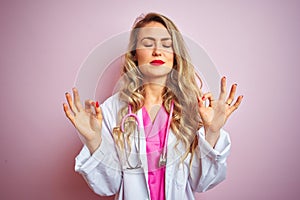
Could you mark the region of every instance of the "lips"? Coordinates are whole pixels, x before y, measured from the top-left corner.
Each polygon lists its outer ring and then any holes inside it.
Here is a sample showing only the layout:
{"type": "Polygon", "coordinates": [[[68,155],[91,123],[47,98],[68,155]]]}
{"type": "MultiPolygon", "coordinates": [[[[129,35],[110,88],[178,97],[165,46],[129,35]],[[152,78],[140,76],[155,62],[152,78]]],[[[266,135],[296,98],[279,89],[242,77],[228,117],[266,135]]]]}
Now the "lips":
{"type": "Polygon", "coordinates": [[[160,66],[158,65],[163,65],[165,62],[161,60],[154,60],[150,62],[151,65],[160,66]]]}

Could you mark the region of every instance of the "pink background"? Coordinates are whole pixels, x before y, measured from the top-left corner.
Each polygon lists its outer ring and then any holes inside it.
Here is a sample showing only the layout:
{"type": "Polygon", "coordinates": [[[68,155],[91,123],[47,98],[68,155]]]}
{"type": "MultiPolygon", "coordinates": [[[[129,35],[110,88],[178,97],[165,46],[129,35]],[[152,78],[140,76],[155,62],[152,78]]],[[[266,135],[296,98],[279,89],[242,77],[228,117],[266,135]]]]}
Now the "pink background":
{"type": "MultiPolygon", "coordinates": [[[[228,162],[228,175],[226,180],[214,189],[202,194],[197,194],[197,199],[207,200],[222,199],[264,200],[299,199],[300,167],[298,147],[300,137],[297,129],[299,108],[299,79],[300,25],[300,4],[296,1],[225,1],[209,1],[205,2],[191,1],[171,1],[113,1],[23,1],[1,1],[0,6],[0,67],[0,89],[1,93],[0,116],[1,129],[0,142],[0,199],[10,200],[17,199],[71,200],[88,199],[110,199],[97,197],[88,187],[80,175],[74,172],[74,159],[81,148],[81,143],[74,129],[64,116],[62,105],[65,91],[70,91],[75,82],[76,76],[82,62],[96,45],[113,35],[129,30],[134,20],[140,13],[152,11],[160,12],[171,18],[183,33],[202,45],[213,60],[222,75],[226,75],[230,83],[238,82],[239,93],[245,96],[244,101],[237,112],[230,118],[225,128],[230,132],[232,141],[232,152],[228,162]]],[[[102,87],[111,87],[111,82],[102,87]]]]}

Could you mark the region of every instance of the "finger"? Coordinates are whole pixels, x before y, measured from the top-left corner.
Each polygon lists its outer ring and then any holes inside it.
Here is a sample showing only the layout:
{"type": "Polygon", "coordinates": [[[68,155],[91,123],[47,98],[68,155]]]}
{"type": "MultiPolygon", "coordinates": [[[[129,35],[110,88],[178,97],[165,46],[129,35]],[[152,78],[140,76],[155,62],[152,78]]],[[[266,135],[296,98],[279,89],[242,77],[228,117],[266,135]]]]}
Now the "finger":
{"type": "Polygon", "coordinates": [[[236,92],[237,84],[233,84],[231,88],[229,96],[226,102],[226,104],[230,105],[232,103],[234,99],[234,97],[236,92]]]}
{"type": "Polygon", "coordinates": [[[67,92],[66,91],[65,95],[69,106],[74,115],[77,113],[77,110],[74,105],[72,99],[71,95],[67,92]]]}
{"type": "Polygon", "coordinates": [[[103,116],[102,115],[102,111],[98,101],[95,103],[95,110],[97,119],[102,120],[103,116]]]}
{"type": "Polygon", "coordinates": [[[199,108],[205,107],[204,102],[206,101],[203,101],[201,97],[197,97],[198,103],[199,108]]]}
{"type": "Polygon", "coordinates": [[[70,110],[67,104],[65,103],[63,103],[63,108],[65,113],[67,117],[72,123],[74,125],[75,125],[75,121],[74,116],[70,110]]]}
{"type": "Polygon", "coordinates": [[[74,87],[73,90],[73,95],[74,103],[78,111],[82,110],[82,106],[80,100],[79,94],[77,88],[74,87]]]}
{"type": "Polygon", "coordinates": [[[207,92],[209,93],[204,94],[202,98],[202,99],[204,102],[207,98],[209,101],[209,106],[213,106],[212,105],[214,102],[215,101],[211,92],[207,92]]]}
{"type": "Polygon", "coordinates": [[[242,95],[238,97],[236,101],[233,105],[229,107],[229,111],[228,116],[234,111],[238,108],[242,101],[243,97],[242,95]]]}
{"type": "Polygon", "coordinates": [[[224,102],[226,97],[226,77],[224,77],[226,76],[222,77],[221,82],[221,89],[219,99],[220,100],[224,102]]]}
{"type": "Polygon", "coordinates": [[[92,111],[92,103],[93,101],[89,99],[85,101],[85,111],[89,113],[93,112],[92,111]]]}

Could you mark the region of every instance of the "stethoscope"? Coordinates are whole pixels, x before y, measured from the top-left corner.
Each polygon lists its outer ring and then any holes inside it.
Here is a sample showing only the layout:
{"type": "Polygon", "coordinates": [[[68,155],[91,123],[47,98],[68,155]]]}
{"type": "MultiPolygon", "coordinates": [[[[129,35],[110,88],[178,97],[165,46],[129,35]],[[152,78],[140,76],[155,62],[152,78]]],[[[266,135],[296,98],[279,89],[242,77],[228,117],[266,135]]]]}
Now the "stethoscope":
{"type": "MultiPolygon", "coordinates": [[[[142,163],[140,155],[140,124],[141,124],[137,115],[132,112],[132,108],[130,104],[128,104],[128,114],[127,114],[122,118],[121,123],[121,127],[120,127],[122,134],[124,143],[124,147],[126,159],[126,161],[128,165],[127,169],[137,169],[142,167],[142,163]],[[136,165],[132,165],[129,161],[129,156],[127,152],[127,145],[125,141],[125,127],[124,129],[125,122],[129,117],[133,117],[135,120],[137,124],[137,131],[138,137],[137,135],[138,140],[137,145],[137,150],[138,160],[136,165]]],[[[174,103],[172,99],[171,103],[170,112],[168,118],[167,126],[166,130],[163,150],[161,154],[160,155],[159,164],[158,162],[159,167],[162,167],[166,165],[167,159],[167,145],[169,133],[170,125],[172,117],[173,110],[174,108],[174,103]]],[[[135,137],[133,137],[134,139],[134,143],[135,141],[135,137]]]]}

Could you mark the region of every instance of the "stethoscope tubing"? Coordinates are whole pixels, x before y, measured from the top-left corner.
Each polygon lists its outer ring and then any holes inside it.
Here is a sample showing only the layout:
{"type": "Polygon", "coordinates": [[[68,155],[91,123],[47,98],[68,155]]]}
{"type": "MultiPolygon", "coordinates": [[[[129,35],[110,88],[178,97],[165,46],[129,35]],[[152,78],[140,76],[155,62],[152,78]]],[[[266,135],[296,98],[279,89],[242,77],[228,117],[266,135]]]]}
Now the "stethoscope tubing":
{"type": "MultiPolygon", "coordinates": [[[[128,104],[128,114],[127,114],[122,118],[121,123],[121,127],[120,127],[123,137],[125,154],[126,158],[126,161],[128,165],[127,169],[136,169],[141,168],[142,162],[141,163],[140,150],[140,122],[137,115],[133,113],[132,112],[132,108],[130,104],[128,104]],[[130,117],[133,117],[135,120],[137,124],[138,142],[137,152],[138,156],[138,161],[136,165],[135,166],[131,165],[129,161],[129,157],[127,151],[127,145],[125,141],[125,127],[124,127],[126,119],[130,117]]],[[[167,145],[169,133],[170,126],[172,118],[172,116],[174,108],[174,102],[172,99],[171,103],[170,112],[168,117],[166,133],[165,136],[165,140],[163,150],[161,154],[159,162],[159,166],[164,165],[166,164],[167,150],[167,145]]],[[[134,139],[134,144],[135,142],[135,137],[133,137],[134,139]]]]}

